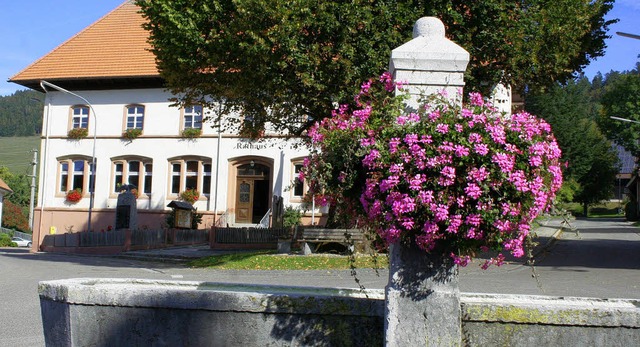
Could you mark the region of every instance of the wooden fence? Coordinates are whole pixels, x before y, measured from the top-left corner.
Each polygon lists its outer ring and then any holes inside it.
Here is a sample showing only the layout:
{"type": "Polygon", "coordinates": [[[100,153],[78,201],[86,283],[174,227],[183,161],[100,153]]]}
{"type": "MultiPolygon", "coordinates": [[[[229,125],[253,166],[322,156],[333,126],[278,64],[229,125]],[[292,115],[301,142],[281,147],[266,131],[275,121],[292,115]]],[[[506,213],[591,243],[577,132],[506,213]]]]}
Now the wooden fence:
{"type": "Polygon", "coordinates": [[[224,227],[220,228],[213,228],[210,244],[212,249],[268,249],[277,247],[278,239],[283,238],[290,238],[290,230],[283,228],[245,228],[224,227]]]}
{"type": "Polygon", "coordinates": [[[133,250],[164,248],[173,246],[186,245],[206,244],[209,240],[209,230],[188,230],[176,229],[164,230],[160,229],[156,230],[126,230],[113,230],[101,232],[85,232],[50,235],[45,236],[40,246],[40,250],[51,252],[77,253],[92,254],[115,254],[133,250]]]}

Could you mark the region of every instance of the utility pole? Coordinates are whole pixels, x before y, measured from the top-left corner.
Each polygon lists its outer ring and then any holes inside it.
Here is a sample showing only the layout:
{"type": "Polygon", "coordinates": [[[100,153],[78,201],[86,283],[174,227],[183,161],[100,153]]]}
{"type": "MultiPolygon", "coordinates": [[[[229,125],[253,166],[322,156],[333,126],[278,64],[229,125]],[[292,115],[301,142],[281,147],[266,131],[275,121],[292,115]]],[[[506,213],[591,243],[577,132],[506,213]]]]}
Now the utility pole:
{"type": "Polygon", "coordinates": [[[36,179],[36,173],[38,161],[37,162],[38,153],[38,149],[33,149],[33,159],[31,163],[32,167],[31,182],[30,203],[29,210],[29,227],[33,233],[33,226],[34,202],[35,197],[36,179]]]}

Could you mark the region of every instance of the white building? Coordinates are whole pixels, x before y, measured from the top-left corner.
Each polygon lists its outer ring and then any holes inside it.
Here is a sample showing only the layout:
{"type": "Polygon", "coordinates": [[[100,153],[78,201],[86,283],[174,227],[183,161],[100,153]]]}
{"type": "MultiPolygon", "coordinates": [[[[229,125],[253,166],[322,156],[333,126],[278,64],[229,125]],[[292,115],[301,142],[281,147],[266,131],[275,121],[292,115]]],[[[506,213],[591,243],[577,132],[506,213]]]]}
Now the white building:
{"type": "Polygon", "coordinates": [[[213,111],[198,106],[183,108],[172,107],[147,42],[148,33],[140,26],[145,23],[136,6],[128,1],[11,78],[12,82],[46,93],[43,117],[38,200],[34,215],[34,245],[48,233],[85,231],[90,217],[92,231],[108,230],[114,224],[118,189],[121,184],[135,184],[138,188],[138,228],[158,228],[163,226],[168,203],[179,198],[181,192],[191,188],[201,193],[194,205],[204,216],[201,227],[210,227],[215,223],[235,225],[257,224],[270,210],[273,196],[283,197],[285,206],[301,204],[304,186],[298,182],[294,189],[290,189],[307,151],[293,146],[296,141],[266,132],[264,141],[252,141],[231,133],[221,133],[210,124],[202,123],[202,115],[213,111]],[[95,157],[95,190],[93,208],[90,208],[90,164],[95,157]],[[190,128],[201,129],[201,136],[191,139],[183,136],[182,131],[190,128]],[[81,189],[81,201],[68,202],[67,191],[81,189]],[[140,136],[132,140],[124,138],[122,133],[139,128],[140,136]],[[86,136],[76,140],[69,137],[78,128],[87,129],[86,136]]]}

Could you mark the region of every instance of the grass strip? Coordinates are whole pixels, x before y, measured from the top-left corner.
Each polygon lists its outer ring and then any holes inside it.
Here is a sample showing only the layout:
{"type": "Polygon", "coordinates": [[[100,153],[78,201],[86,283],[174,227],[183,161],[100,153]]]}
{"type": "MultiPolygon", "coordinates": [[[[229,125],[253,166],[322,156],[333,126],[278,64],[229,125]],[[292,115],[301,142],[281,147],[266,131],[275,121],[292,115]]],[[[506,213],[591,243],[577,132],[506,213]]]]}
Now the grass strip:
{"type": "MultiPolygon", "coordinates": [[[[345,256],[317,254],[311,255],[299,255],[277,254],[273,251],[258,251],[254,252],[241,252],[230,254],[212,256],[192,261],[188,265],[195,268],[203,268],[233,270],[323,270],[327,269],[346,270],[350,269],[349,257],[345,256]]],[[[373,256],[369,255],[356,255],[356,260],[355,267],[360,269],[367,268],[384,268],[388,267],[388,258],[384,255],[373,256]]]]}

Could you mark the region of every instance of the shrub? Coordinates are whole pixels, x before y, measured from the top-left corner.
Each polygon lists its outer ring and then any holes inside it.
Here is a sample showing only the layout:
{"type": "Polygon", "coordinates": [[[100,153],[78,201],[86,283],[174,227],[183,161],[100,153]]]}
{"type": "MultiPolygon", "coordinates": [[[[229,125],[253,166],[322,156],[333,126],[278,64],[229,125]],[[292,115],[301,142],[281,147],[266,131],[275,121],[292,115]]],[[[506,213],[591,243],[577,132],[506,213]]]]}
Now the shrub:
{"type": "Polygon", "coordinates": [[[302,215],[301,211],[291,206],[287,206],[285,209],[283,216],[283,226],[286,228],[292,228],[301,224],[302,216],[302,215]]]}
{"type": "Polygon", "coordinates": [[[7,234],[3,233],[0,233],[0,247],[17,247],[17,245],[16,243],[11,241],[11,237],[7,234]]]}

